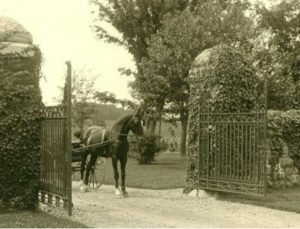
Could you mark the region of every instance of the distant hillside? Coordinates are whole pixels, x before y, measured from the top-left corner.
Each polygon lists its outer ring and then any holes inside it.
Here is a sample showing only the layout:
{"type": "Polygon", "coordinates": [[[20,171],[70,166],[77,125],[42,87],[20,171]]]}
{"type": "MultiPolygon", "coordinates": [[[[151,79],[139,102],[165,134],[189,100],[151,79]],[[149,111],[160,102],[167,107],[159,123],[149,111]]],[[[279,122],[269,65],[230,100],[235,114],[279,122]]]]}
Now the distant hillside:
{"type": "Polygon", "coordinates": [[[91,104],[95,111],[91,114],[91,119],[94,120],[114,120],[118,118],[120,116],[126,113],[130,112],[131,111],[127,111],[121,108],[118,108],[114,105],[107,105],[95,104],[91,104]]]}
{"type": "MultiPolygon", "coordinates": [[[[116,106],[112,105],[103,105],[91,103],[90,106],[95,110],[91,114],[89,119],[84,122],[84,129],[89,126],[92,125],[104,125],[108,127],[112,125],[117,118],[126,113],[130,112],[132,111],[125,110],[121,108],[117,108],[116,106]]],[[[180,124],[178,121],[177,126],[175,126],[169,123],[163,122],[162,121],[161,134],[162,138],[168,141],[169,142],[174,141],[174,140],[179,143],[181,128],[180,129],[180,124]]],[[[157,135],[159,131],[159,123],[157,123],[155,131],[157,135]]],[[[79,128],[74,126],[74,131],[79,130],[77,129],[79,128]]]]}
{"type": "MultiPolygon", "coordinates": [[[[84,121],[84,129],[91,125],[97,125],[101,126],[105,125],[110,126],[108,125],[107,125],[106,120],[115,120],[120,116],[126,113],[131,112],[117,107],[113,105],[100,105],[102,104],[91,103],[90,106],[94,111],[90,113],[90,118],[84,121]]],[[[78,131],[79,129],[79,127],[75,124],[73,124],[73,132],[78,131]]]]}

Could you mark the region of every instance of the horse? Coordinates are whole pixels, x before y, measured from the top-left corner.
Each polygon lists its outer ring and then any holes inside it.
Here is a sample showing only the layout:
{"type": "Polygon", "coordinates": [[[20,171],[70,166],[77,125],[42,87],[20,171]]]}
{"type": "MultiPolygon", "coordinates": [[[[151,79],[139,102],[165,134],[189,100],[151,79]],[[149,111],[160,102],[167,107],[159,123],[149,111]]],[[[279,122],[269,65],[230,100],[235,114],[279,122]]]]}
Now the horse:
{"type": "MultiPolygon", "coordinates": [[[[139,138],[143,137],[142,115],[139,109],[139,111],[135,113],[131,113],[123,115],[116,120],[112,126],[110,130],[103,127],[96,127],[94,126],[87,129],[84,136],[83,143],[88,147],[90,146],[85,154],[90,154],[91,156],[86,168],[86,171],[84,179],[84,183],[81,187],[82,192],[88,190],[88,181],[90,172],[92,168],[95,164],[98,156],[111,157],[112,159],[112,164],[114,172],[115,188],[115,195],[118,197],[127,197],[128,195],[125,185],[125,173],[127,161],[127,154],[129,150],[129,145],[127,137],[130,131],[131,131],[139,138]],[[121,191],[119,188],[119,180],[118,161],[120,162],[121,174],[121,191]]],[[[81,179],[83,179],[83,175],[86,157],[83,157],[81,168],[82,170],[81,179]]]]}

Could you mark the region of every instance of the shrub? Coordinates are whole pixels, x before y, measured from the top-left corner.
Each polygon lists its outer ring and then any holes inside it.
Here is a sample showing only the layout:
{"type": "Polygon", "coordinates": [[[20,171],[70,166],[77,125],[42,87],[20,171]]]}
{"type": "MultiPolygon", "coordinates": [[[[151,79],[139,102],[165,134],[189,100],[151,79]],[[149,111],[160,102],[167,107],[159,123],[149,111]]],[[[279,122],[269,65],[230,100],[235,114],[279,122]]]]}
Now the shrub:
{"type": "Polygon", "coordinates": [[[283,126],[282,124],[283,133],[282,131],[283,137],[284,139],[287,144],[289,151],[289,155],[293,160],[295,165],[298,169],[300,172],[300,119],[300,111],[298,110],[290,110],[285,112],[281,115],[283,122],[282,121],[283,126]]]}
{"type": "Polygon", "coordinates": [[[298,110],[279,111],[269,110],[268,113],[268,131],[267,160],[268,164],[267,177],[268,185],[271,187],[280,187],[291,186],[292,184],[299,183],[299,179],[300,163],[300,144],[299,140],[300,134],[300,111],[298,110]]]}
{"type": "Polygon", "coordinates": [[[154,160],[154,159],[158,154],[160,152],[166,149],[166,145],[162,144],[159,140],[159,136],[151,134],[152,133],[146,133],[143,138],[142,138],[138,140],[131,140],[130,147],[130,151],[129,156],[137,160],[139,164],[151,164],[154,160]]]}
{"type": "Polygon", "coordinates": [[[271,142],[271,155],[269,155],[269,163],[272,167],[279,163],[279,159],[282,155],[283,151],[282,149],[285,144],[288,147],[289,155],[293,160],[296,167],[300,170],[300,140],[299,142],[300,136],[300,110],[296,110],[280,111],[268,110],[268,138],[271,142]]]}

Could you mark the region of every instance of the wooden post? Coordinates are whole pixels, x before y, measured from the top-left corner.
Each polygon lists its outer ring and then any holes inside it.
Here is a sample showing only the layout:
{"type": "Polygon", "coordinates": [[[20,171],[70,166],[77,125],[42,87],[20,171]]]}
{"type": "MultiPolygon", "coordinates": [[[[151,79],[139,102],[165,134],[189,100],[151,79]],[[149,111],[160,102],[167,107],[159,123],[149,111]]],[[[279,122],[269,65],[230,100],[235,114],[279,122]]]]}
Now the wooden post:
{"type": "Polygon", "coordinates": [[[71,99],[71,91],[72,83],[71,78],[72,72],[71,63],[72,62],[68,61],[66,62],[67,68],[66,91],[67,93],[65,102],[66,108],[66,143],[65,141],[66,147],[66,157],[67,185],[67,199],[68,199],[67,203],[68,215],[71,216],[72,214],[72,164],[72,154],[71,156],[72,144],[71,146],[72,133],[71,126],[72,128],[71,117],[71,104],[72,106],[71,99]]]}

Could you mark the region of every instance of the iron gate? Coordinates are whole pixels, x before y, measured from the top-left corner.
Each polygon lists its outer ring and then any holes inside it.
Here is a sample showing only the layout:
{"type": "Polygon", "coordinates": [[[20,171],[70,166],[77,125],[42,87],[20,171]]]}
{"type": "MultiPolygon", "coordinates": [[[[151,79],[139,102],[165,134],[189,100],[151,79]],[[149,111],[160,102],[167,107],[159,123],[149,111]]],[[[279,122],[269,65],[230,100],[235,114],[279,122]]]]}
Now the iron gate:
{"type": "Polygon", "coordinates": [[[40,141],[41,143],[41,160],[40,183],[39,201],[42,203],[53,206],[62,207],[68,210],[68,214],[71,215],[72,211],[72,182],[71,177],[72,173],[71,168],[71,66],[69,62],[67,62],[68,72],[66,80],[63,100],[62,105],[54,106],[47,106],[42,108],[41,133],[40,141]]]}
{"type": "Polygon", "coordinates": [[[264,195],[266,186],[265,176],[266,168],[266,155],[265,148],[267,115],[266,117],[266,99],[264,96],[259,104],[256,111],[247,113],[212,113],[209,104],[199,106],[199,131],[198,135],[199,139],[198,180],[198,189],[203,189],[259,195],[264,195]]]}

